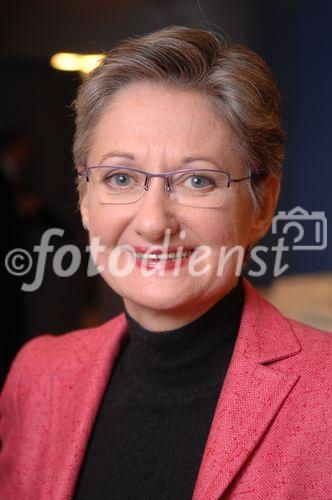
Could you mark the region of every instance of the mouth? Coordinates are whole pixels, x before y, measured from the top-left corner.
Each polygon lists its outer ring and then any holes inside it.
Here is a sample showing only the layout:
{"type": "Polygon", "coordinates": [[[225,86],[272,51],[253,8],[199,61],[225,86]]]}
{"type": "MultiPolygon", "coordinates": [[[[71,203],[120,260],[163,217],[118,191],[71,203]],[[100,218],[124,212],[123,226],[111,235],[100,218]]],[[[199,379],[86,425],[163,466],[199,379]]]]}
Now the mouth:
{"type": "Polygon", "coordinates": [[[189,258],[194,251],[194,248],[184,247],[168,247],[167,252],[157,249],[151,249],[138,247],[134,247],[136,259],[139,261],[156,262],[170,262],[183,259],[189,258]]]}

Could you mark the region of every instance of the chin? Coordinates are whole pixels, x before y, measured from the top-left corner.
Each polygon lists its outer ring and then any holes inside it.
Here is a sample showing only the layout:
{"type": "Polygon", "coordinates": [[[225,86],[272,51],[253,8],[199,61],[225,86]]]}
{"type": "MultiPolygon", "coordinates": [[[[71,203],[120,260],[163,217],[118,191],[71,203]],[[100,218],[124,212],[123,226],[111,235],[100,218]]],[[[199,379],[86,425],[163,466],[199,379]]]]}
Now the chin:
{"type": "Polygon", "coordinates": [[[113,279],[112,282],[107,281],[111,288],[124,299],[144,308],[162,311],[180,310],[186,307],[192,307],[193,299],[192,288],[191,286],[191,291],[180,290],[174,283],[167,286],[161,286],[160,282],[156,283],[151,282],[151,280],[147,283],[115,283],[113,279]]]}

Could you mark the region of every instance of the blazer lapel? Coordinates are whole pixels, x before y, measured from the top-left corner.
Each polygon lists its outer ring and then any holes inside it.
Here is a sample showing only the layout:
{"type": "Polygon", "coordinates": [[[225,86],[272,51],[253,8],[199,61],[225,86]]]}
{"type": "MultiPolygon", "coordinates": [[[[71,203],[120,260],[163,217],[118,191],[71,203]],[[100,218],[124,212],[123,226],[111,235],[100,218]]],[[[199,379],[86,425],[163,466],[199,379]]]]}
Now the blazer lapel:
{"type": "MultiPolygon", "coordinates": [[[[81,465],[97,413],[111,372],[125,336],[127,325],[123,314],[102,326],[99,332],[97,342],[86,342],[86,352],[82,349],[70,370],[62,377],[58,372],[53,388],[53,402],[52,407],[54,418],[51,425],[50,434],[53,438],[49,455],[47,476],[42,497],[59,500],[69,499],[73,496],[81,465]]],[[[93,332],[87,332],[86,336],[93,335],[93,332]]]]}
{"type": "Polygon", "coordinates": [[[287,320],[275,309],[256,293],[251,285],[245,280],[245,304],[239,332],[232,359],[216,409],[197,479],[193,499],[197,500],[212,500],[220,498],[245,462],[282,406],[298,380],[299,375],[285,372],[272,366],[265,366],[264,363],[270,363],[297,354],[301,348],[287,320]]]}

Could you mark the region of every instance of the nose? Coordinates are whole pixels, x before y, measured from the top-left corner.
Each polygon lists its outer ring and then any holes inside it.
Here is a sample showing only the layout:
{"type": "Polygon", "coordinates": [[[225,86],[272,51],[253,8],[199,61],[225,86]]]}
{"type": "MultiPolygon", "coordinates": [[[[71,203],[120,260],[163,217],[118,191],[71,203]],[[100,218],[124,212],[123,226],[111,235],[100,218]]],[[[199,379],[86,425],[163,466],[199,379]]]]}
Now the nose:
{"type": "Polygon", "coordinates": [[[153,177],[149,181],[149,187],[140,201],[135,204],[136,212],[134,219],[134,228],[136,233],[148,241],[152,241],[157,244],[163,240],[166,229],[170,230],[171,235],[175,234],[179,229],[179,225],[174,208],[172,198],[166,195],[165,188],[165,179],[153,177]]]}

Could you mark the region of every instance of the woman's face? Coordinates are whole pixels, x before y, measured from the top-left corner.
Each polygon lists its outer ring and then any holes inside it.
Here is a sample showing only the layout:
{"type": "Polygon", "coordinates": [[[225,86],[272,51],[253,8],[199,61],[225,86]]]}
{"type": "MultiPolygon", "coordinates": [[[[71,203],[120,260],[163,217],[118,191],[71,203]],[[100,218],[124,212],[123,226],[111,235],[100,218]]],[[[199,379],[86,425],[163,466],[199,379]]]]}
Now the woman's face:
{"type": "MultiPolygon", "coordinates": [[[[99,237],[99,243],[106,251],[97,251],[94,259],[107,283],[123,298],[128,312],[147,328],[163,330],[178,327],[191,321],[203,313],[235,286],[237,281],[236,268],[238,252],[226,261],[222,272],[217,273],[221,251],[228,251],[236,245],[245,249],[266,231],[273,213],[275,199],[271,198],[268,210],[255,210],[249,191],[248,181],[232,184],[228,190],[222,208],[193,208],[181,205],[164,193],[164,180],[152,177],[149,189],[139,201],[131,204],[117,205],[100,204],[93,195],[89,183],[81,204],[82,217],[89,229],[90,243],[93,237],[99,237]],[[125,276],[114,275],[110,267],[110,253],[121,244],[148,249],[155,245],[162,245],[168,231],[170,246],[196,248],[197,264],[189,268],[189,259],[183,260],[176,273],[173,266],[162,273],[152,271],[148,277],[131,252],[125,251],[117,255],[117,270],[135,261],[131,272],[125,276]],[[202,245],[207,246],[210,250],[198,249],[202,245]]],[[[112,103],[104,112],[96,128],[88,159],[88,166],[101,165],[129,166],[154,173],[159,173],[186,168],[209,168],[226,170],[234,177],[244,177],[247,173],[243,160],[234,147],[232,132],[227,122],[217,118],[210,104],[201,94],[188,90],[171,89],[148,83],[136,83],[117,93],[112,103]],[[183,163],[184,157],[204,157],[204,159],[183,163]],[[121,156],[121,154],[131,155],[134,159],[121,156]],[[115,151],[114,156],[105,157],[115,151]]]]}

